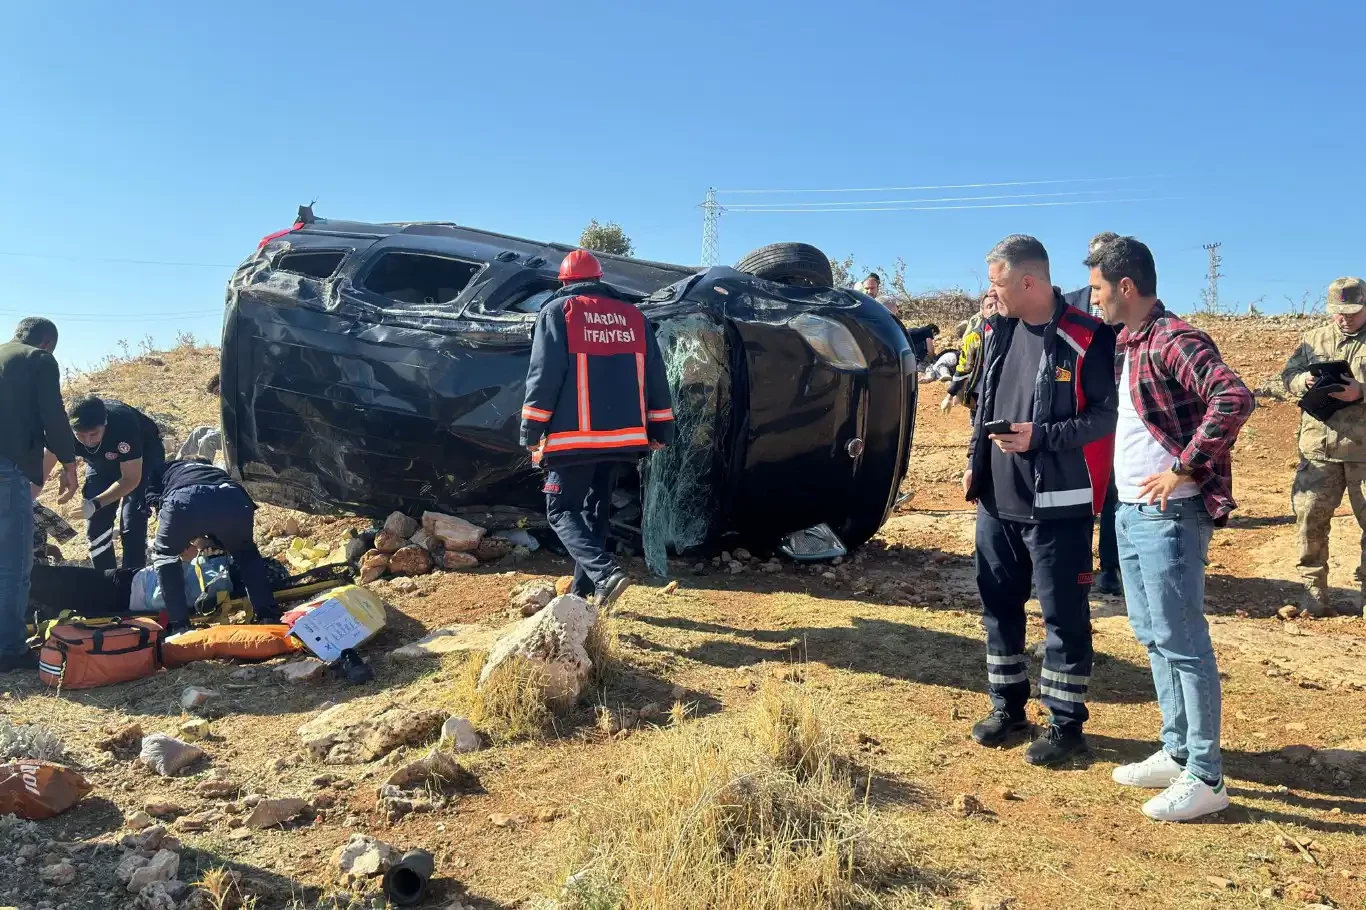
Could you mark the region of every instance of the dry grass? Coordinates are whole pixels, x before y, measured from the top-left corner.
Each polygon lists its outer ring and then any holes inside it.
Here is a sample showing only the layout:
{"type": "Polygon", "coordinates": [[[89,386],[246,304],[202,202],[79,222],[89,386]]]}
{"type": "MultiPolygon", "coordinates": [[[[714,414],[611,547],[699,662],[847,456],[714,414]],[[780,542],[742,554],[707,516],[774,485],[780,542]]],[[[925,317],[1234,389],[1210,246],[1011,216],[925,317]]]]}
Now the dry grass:
{"type": "Polygon", "coordinates": [[[605,684],[614,672],[619,660],[620,652],[620,641],[616,623],[608,615],[600,613],[597,620],[591,628],[585,643],[585,649],[592,663],[592,669],[589,683],[596,686],[605,684]]]}
{"type": "Polygon", "coordinates": [[[585,817],[578,835],[582,863],[566,888],[565,905],[583,910],[615,908],[711,908],[880,907],[889,891],[875,892],[910,871],[910,855],[901,838],[858,798],[848,770],[819,721],[817,706],[796,687],[769,694],[754,708],[750,729],[696,724],[677,725],[651,739],[650,747],[636,759],[632,789],[619,801],[585,817]]]}
{"type": "Polygon", "coordinates": [[[816,702],[798,686],[770,680],[765,684],[755,709],[754,736],[762,751],[775,766],[792,772],[800,780],[807,780],[840,761],[833,734],[818,715],[819,708],[816,702]]]}
{"type": "Polygon", "coordinates": [[[481,687],[479,680],[486,660],[483,654],[466,660],[456,674],[449,696],[468,716],[471,722],[498,744],[543,737],[550,727],[554,716],[546,694],[548,680],[543,670],[534,664],[521,658],[514,658],[495,671],[481,687]]]}

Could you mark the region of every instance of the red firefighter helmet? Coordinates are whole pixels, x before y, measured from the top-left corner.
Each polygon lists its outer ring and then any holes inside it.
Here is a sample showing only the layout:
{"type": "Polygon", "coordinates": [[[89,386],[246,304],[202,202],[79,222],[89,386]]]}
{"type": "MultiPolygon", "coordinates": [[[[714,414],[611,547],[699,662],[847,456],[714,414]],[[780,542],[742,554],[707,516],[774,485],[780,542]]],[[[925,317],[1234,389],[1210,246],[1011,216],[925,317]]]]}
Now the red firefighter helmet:
{"type": "Polygon", "coordinates": [[[564,258],[561,264],[558,277],[561,282],[568,283],[597,279],[603,277],[603,270],[599,260],[588,251],[580,249],[571,252],[564,258]]]}

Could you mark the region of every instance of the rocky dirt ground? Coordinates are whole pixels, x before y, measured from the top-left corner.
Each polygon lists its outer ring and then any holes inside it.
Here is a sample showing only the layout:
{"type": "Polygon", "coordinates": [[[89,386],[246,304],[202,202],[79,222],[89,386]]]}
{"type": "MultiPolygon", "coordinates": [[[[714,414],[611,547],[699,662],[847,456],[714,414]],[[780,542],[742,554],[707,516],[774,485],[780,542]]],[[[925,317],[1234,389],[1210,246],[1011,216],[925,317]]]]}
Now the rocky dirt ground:
{"type": "MultiPolygon", "coordinates": [[[[333,853],[356,834],[370,835],[401,851],[421,846],[436,855],[437,876],[426,906],[527,907],[557,894],[575,863],[572,843],[583,813],[632,797],[633,774],[662,731],[649,721],[622,735],[596,725],[594,707],[629,709],[685,702],[691,724],[733,726],[771,676],[795,681],[828,706],[826,721],[867,767],[867,799],[875,811],[893,820],[920,874],[886,888],[885,906],[1014,908],[1366,906],[1366,626],[1359,617],[1281,619],[1277,611],[1293,599],[1294,524],[1288,508],[1297,409],[1265,393],[1237,448],[1237,517],[1213,538],[1208,609],[1224,682],[1224,747],[1233,808],[1200,824],[1158,825],[1141,816],[1142,794],[1114,787],[1109,770],[1152,751],[1160,720],[1143,651],[1134,643],[1119,599],[1094,599],[1097,660],[1088,731],[1094,757],[1061,772],[1028,768],[1019,749],[982,750],[968,740],[969,727],[985,710],[982,634],[972,574],[973,517],[958,493],[967,415],[937,411],[940,386],[923,389],[907,504],[857,556],[837,568],[693,572],[693,561],[677,563],[677,587],[652,579],[627,592],[612,623],[618,636],[616,670],[545,739],[490,745],[460,758],[475,782],[395,820],[375,796],[395,764],[423,754],[415,744],[374,762],[322,765],[306,749],[298,729],[334,705],[371,719],[386,708],[447,712],[461,671],[455,656],[400,661],[390,651],[452,623],[505,624],[510,592],[524,580],[564,575],[567,563],[543,552],[519,566],[427,575],[407,594],[388,581],[376,587],[389,603],[389,627],[365,649],[378,678],[359,688],[328,678],[290,683],[266,669],[203,662],[123,686],[54,695],[29,676],[0,676],[0,719],[52,729],[94,789],[74,811],[38,825],[0,825],[0,905],[68,910],[131,905],[133,896],[117,875],[131,813],[156,810],[179,864],[175,879],[192,884],[227,866],[262,907],[331,905],[340,874],[333,853]],[[97,744],[128,724],[174,734],[190,716],[180,705],[187,686],[213,688],[204,756],[177,778],[162,778],[97,744]],[[291,799],[289,820],[270,827],[241,826],[259,801],[291,799]],[[953,811],[964,795],[980,800],[981,811],[953,811]]],[[[213,419],[215,401],[202,389],[215,368],[214,351],[186,347],[73,381],[164,415],[181,431],[213,419]]],[[[1304,322],[1232,320],[1209,327],[1250,386],[1269,391],[1304,322]]],[[[1347,598],[1360,534],[1345,510],[1335,522],[1332,582],[1347,598]]],[[[347,523],[298,515],[301,535],[337,543],[347,523]]],[[[1037,608],[1031,604],[1030,647],[1044,637],[1037,608]]],[[[266,508],[261,527],[282,526],[288,516],[266,508]]]]}

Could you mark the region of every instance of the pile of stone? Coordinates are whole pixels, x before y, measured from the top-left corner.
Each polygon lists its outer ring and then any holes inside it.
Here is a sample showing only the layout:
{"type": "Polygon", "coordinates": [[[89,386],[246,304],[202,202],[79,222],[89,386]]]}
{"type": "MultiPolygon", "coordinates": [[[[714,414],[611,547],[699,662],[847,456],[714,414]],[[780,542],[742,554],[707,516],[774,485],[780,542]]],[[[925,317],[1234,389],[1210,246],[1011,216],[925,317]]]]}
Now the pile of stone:
{"type": "Polygon", "coordinates": [[[472,569],[483,563],[496,561],[510,555],[515,546],[511,541],[498,537],[488,537],[485,529],[457,517],[435,512],[425,512],[420,521],[400,512],[393,512],[386,520],[383,527],[375,536],[374,547],[363,555],[360,562],[361,582],[368,584],[387,574],[402,577],[426,575],[435,569],[457,571],[472,569]]]}

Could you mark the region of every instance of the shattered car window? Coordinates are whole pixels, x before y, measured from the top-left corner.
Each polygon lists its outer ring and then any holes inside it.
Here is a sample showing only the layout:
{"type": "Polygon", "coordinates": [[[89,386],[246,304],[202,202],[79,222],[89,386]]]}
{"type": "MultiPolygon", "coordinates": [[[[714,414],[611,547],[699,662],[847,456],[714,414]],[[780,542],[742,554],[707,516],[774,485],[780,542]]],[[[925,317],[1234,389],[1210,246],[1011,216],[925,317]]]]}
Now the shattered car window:
{"type": "Polygon", "coordinates": [[[696,314],[665,319],[655,329],[665,363],[676,419],[676,438],[674,444],[649,456],[642,468],[643,504],[642,540],[647,564],[655,574],[666,575],[668,551],[682,552],[705,543],[721,498],[726,426],[730,423],[731,393],[726,339],[722,326],[707,315],[696,314]]]}
{"type": "Polygon", "coordinates": [[[399,303],[436,305],[449,304],[455,300],[478,272],[483,268],[483,264],[423,253],[391,251],[383,254],[371,265],[361,285],[364,289],[399,303]]]}

